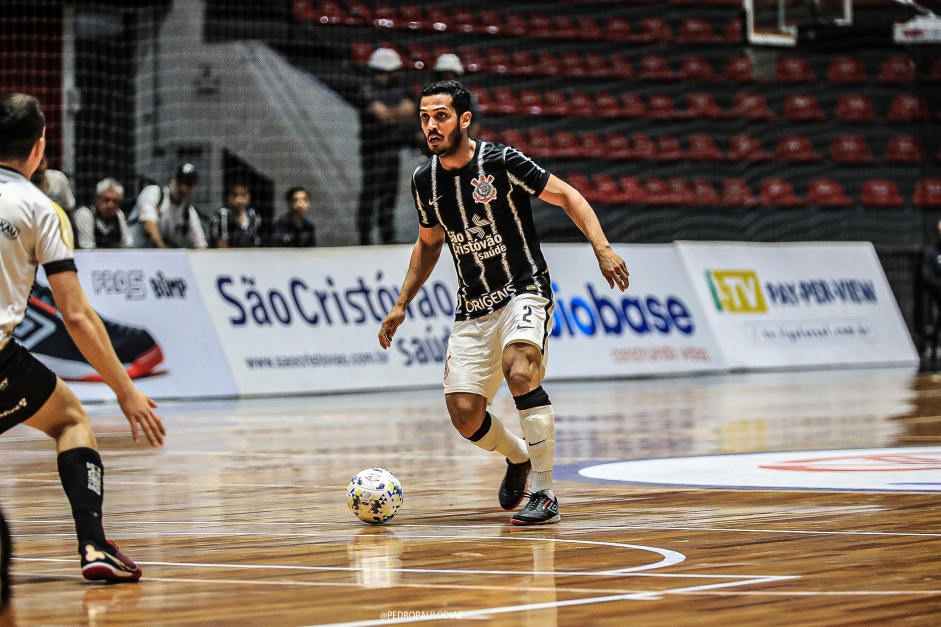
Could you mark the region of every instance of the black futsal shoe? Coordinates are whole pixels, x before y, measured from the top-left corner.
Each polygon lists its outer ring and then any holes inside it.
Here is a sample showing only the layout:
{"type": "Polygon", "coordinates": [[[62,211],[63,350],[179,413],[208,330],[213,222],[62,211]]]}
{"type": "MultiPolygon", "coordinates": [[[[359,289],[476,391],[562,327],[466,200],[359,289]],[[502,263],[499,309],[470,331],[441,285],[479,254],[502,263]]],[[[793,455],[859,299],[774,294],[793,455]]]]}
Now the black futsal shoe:
{"type": "Polygon", "coordinates": [[[83,577],[88,580],[95,581],[120,582],[135,582],[140,579],[142,572],[140,567],[122,553],[113,542],[108,541],[106,546],[99,546],[91,542],[83,542],[80,551],[83,577]]]}
{"type": "Polygon", "coordinates": [[[555,497],[550,498],[547,491],[541,491],[534,493],[527,493],[530,497],[529,503],[518,513],[512,517],[511,524],[519,526],[528,525],[538,525],[558,523],[561,519],[558,501],[555,497]]]}
{"type": "Polygon", "coordinates": [[[507,459],[507,469],[499,491],[499,501],[502,508],[508,511],[515,509],[521,502],[525,493],[527,478],[531,470],[531,464],[530,460],[517,464],[512,463],[507,459]]]}

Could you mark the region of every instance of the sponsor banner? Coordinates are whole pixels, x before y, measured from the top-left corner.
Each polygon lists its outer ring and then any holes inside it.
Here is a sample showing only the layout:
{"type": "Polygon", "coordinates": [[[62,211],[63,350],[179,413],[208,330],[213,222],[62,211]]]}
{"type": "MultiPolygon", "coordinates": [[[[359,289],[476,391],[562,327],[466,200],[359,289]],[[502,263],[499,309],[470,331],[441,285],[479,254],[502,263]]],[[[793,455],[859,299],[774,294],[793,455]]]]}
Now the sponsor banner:
{"type": "Polygon", "coordinates": [[[253,395],[375,389],[442,384],[448,337],[452,329],[457,281],[447,251],[409,308],[409,316],[398,330],[388,351],[379,346],[378,333],[382,320],[394,304],[409,265],[412,246],[294,250],[190,251],[189,259],[207,310],[241,395],[253,395]]]}
{"type": "Polygon", "coordinates": [[[918,363],[917,354],[875,251],[869,243],[760,244],[729,242],[680,242],[676,247],[725,355],[728,366],[737,369],[838,365],[892,364],[911,366],[918,363]]]}
{"type": "MultiPolygon", "coordinates": [[[[103,320],[117,352],[134,377],[136,387],[153,398],[180,398],[234,396],[237,392],[214,332],[207,316],[185,253],[181,251],[96,251],[75,251],[78,276],[90,303],[103,320]]],[[[69,385],[82,400],[114,400],[114,394],[104,383],[88,381],[96,376],[86,361],[75,359],[78,354],[61,326],[42,341],[33,341],[30,350],[63,378],[69,379],[69,385]]],[[[24,324],[44,313],[42,305],[34,302],[24,324]]],[[[41,294],[46,279],[40,268],[36,294],[41,294]]]]}
{"type": "Polygon", "coordinates": [[[578,477],[585,480],[641,485],[711,488],[842,491],[941,492],[941,447],[891,448],[762,453],[642,460],[600,464],[579,468],[578,477]]]}
{"type": "Polygon", "coordinates": [[[600,271],[596,257],[588,245],[546,245],[543,249],[549,267],[555,303],[554,324],[550,339],[547,378],[576,378],[714,371],[725,369],[724,360],[698,298],[672,245],[615,245],[613,249],[624,258],[630,273],[630,285],[626,293],[610,287],[600,271]]]}

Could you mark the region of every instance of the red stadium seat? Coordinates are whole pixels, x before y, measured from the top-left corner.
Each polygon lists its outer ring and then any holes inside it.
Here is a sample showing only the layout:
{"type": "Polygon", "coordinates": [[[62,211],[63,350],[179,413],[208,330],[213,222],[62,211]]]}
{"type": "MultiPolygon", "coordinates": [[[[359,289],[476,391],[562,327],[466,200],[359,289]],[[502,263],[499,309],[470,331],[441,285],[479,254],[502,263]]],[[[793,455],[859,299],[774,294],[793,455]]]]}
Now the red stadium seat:
{"type": "Polygon", "coordinates": [[[400,22],[397,11],[393,6],[383,3],[376,3],[373,7],[373,24],[379,28],[395,28],[400,26],[400,22]]]}
{"type": "Polygon", "coordinates": [[[863,184],[860,195],[860,199],[864,207],[871,208],[902,208],[905,204],[903,199],[896,185],[892,180],[883,178],[866,180],[863,184]]]}
{"type": "Polygon", "coordinates": [[[512,90],[504,87],[499,87],[494,89],[493,94],[494,107],[492,113],[504,115],[514,115],[521,112],[519,102],[512,90]]]}
{"type": "Polygon", "coordinates": [[[676,111],[675,105],[670,97],[661,93],[650,94],[648,102],[648,117],[652,119],[663,120],[667,120],[680,119],[684,117],[676,111]]]}
{"type": "Polygon", "coordinates": [[[837,181],[827,178],[817,178],[810,182],[808,188],[808,199],[810,203],[822,208],[846,208],[851,207],[855,204],[851,199],[847,197],[842,187],[837,181]]]}
{"type": "Polygon", "coordinates": [[[703,119],[720,120],[729,119],[730,115],[719,108],[715,100],[711,94],[700,92],[687,93],[686,108],[686,116],[692,118],[703,119]]]}
{"type": "Polygon", "coordinates": [[[509,73],[516,75],[531,75],[535,74],[537,65],[530,51],[526,49],[514,49],[511,54],[510,59],[509,73]]]}
{"type": "Polygon", "coordinates": [[[747,182],[740,178],[727,178],[723,179],[722,205],[732,208],[749,208],[758,206],[760,203],[759,199],[754,196],[747,182]]]}
{"type": "Polygon", "coordinates": [[[908,94],[901,94],[894,99],[887,115],[886,120],[892,122],[923,122],[928,120],[928,109],[925,97],[908,94]]]}
{"type": "Polygon", "coordinates": [[[486,64],[483,58],[476,48],[468,46],[464,46],[458,49],[458,55],[466,73],[475,73],[484,71],[486,64]]]}
{"type": "Polygon", "coordinates": [[[751,61],[748,57],[742,56],[731,56],[727,61],[725,75],[726,79],[730,81],[742,83],[748,83],[753,81],[753,66],[751,61]]]}
{"type": "Polygon", "coordinates": [[[656,55],[645,55],[640,59],[639,66],[639,72],[637,76],[638,80],[655,81],[673,81],[678,79],[679,75],[672,71],[667,61],[662,56],[656,55]]]}
{"type": "Polygon", "coordinates": [[[836,111],[836,117],[838,121],[857,123],[864,123],[875,122],[876,118],[873,103],[867,96],[860,94],[847,94],[840,97],[836,111]]]}
{"type": "Polygon", "coordinates": [[[743,36],[743,25],[741,17],[734,17],[728,19],[725,24],[723,34],[720,38],[720,43],[739,45],[746,43],[743,36]]]}
{"type": "MultiPolygon", "coordinates": [[[[308,0],[295,0],[291,3],[292,9],[292,18],[296,21],[317,22],[318,11],[314,9],[311,2],[308,0]]],[[[336,9],[340,9],[336,4],[331,2],[330,4],[334,5],[336,9]]]]}
{"type": "Polygon", "coordinates": [[[585,57],[585,67],[587,76],[597,78],[604,78],[612,76],[612,71],[606,59],[600,55],[595,53],[588,53],[585,57]]]}
{"type": "Polygon", "coordinates": [[[354,26],[369,26],[373,25],[373,16],[371,8],[363,2],[353,1],[346,1],[347,15],[343,25],[354,26]]]}
{"type": "Polygon", "coordinates": [[[590,203],[595,202],[594,197],[594,186],[585,174],[576,172],[568,174],[562,178],[577,191],[590,203]]]}
{"type": "Polygon", "coordinates": [[[548,105],[544,102],[543,97],[538,91],[531,89],[522,89],[519,94],[519,113],[526,115],[537,116],[543,115],[548,113],[548,105]]]}
{"type": "Polygon", "coordinates": [[[553,155],[552,139],[544,129],[540,128],[531,128],[528,134],[527,153],[534,158],[547,158],[553,155]]]}
{"type": "Polygon", "coordinates": [[[483,142],[494,143],[500,143],[500,136],[494,131],[485,128],[481,128],[478,132],[476,138],[483,142]]]}
{"type": "Polygon", "coordinates": [[[913,201],[913,206],[920,208],[937,208],[941,207],[941,178],[927,178],[918,182],[916,186],[913,201]]]}
{"type": "Polygon", "coordinates": [[[921,139],[913,135],[899,135],[891,138],[888,143],[883,159],[886,164],[915,165],[923,163],[925,159],[924,149],[921,139]]]}
{"type": "Polygon", "coordinates": [[[816,82],[816,77],[810,63],[805,59],[798,57],[781,57],[776,64],[776,75],[779,82],[787,84],[804,84],[816,82]]]}
{"type": "MultiPolygon", "coordinates": [[[[339,3],[331,0],[322,0],[319,4],[317,9],[313,13],[311,21],[326,25],[335,25],[342,24],[347,15],[339,3]]],[[[294,2],[295,7],[300,3],[294,2]]],[[[309,6],[310,3],[303,3],[309,6]]],[[[295,15],[295,18],[300,19],[295,15]]]]}
{"type": "Polygon", "coordinates": [[[466,33],[474,33],[478,31],[478,25],[476,17],[476,13],[465,8],[457,7],[452,10],[450,16],[451,22],[449,30],[452,29],[457,32],[466,33]]]}
{"type": "Polygon", "coordinates": [[[633,66],[629,60],[622,55],[616,54],[610,56],[608,59],[610,66],[610,75],[615,78],[628,79],[634,79],[634,71],[633,66]]]}
{"type": "Polygon", "coordinates": [[[677,43],[684,44],[713,44],[721,42],[721,39],[715,35],[711,24],[707,20],[699,18],[686,18],[682,20],[679,33],[677,37],[677,43]]]}
{"type": "Polygon", "coordinates": [[[496,35],[502,32],[503,19],[501,15],[491,10],[481,10],[477,18],[477,32],[484,34],[496,35]]]}
{"type": "Polygon", "coordinates": [[[632,31],[631,25],[625,18],[616,16],[608,18],[605,24],[604,37],[606,40],[619,43],[635,43],[639,40],[632,31]]]}
{"type": "Polygon", "coordinates": [[[631,135],[631,143],[632,151],[631,158],[643,160],[654,160],[656,153],[656,145],[652,139],[647,135],[643,133],[635,133],[631,135]]]}
{"type": "Polygon", "coordinates": [[[694,199],[694,204],[698,206],[709,207],[716,207],[722,204],[721,198],[712,185],[708,180],[702,177],[696,177],[691,180],[694,199]]]}
{"type": "Polygon", "coordinates": [[[877,83],[890,84],[901,84],[910,83],[914,81],[916,77],[916,70],[915,65],[912,59],[906,56],[894,56],[885,60],[881,66],[876,81],[877,83]]]}
{"type": "Polygon", "coordinates": [[[407,69],[420,70],[426,69],[433,66],[434,60],[423,45],[414,43],[409,43],[405,45],[405,53],[402,57],[403,63],[407,69]]]}
{"type": "Polygon", "coordinates": [[[602,30],[594,18],[585,15],[581,15],[576,18],[576,38],[588,41],[602,41],[604,37],[602,30]]]}
{"type": "Polygon", "coordinates": [[[579,54],[573,51],[564,51],[561,56],[561,75],[568,77],[583,77],[587,75],[587,71],[582,58],[579,54]]]}
{"type": "Polygon", "coordinates": [[[595,105],[593,99],[586,93],[582,91],[571,91],[568,96],[568,104],[570,115],[577,117],[593,117],[595,114],[595,105]]]}
{"type": "Polygon", "coordinates": [[[823,156],[817,153],[811,140],[806,137],[799,135],[790,134],[779,137],[777,148],[776,157],[781,160],[791,163],[811,163],[823,161],[823,156]]]}
{"type": "Polygon", "coordinates": [[[604,142],[605,154],[608,159],[617,160],[623,160],[633,158],[633,152],[626,137],[613,132],[609,132],[604,135],[604,142]]]}
{"type": "Polygon", "coordinates": [[[839,56],[832,59],[827,70],[827,81],[834,84],[851,85],[862,85],[866,83],[867,79],[865,67],[862,61],[858,58],[847,56],[839,56]]]}
{"type": "Polygon", "coordinates": [[[431,30],[443,32],[451,29],[451,19],[446,10],[439,6],[428,6],[425,10],[426,23],[431,30]]]}
{"type": "Polygon", "coordinates": [[[563,130],[555,133],[552,139],[552,156],[561,159],[572,159],[581,157],[581,151],[578,140],[572,132],[563,130]]]}
{"type": "Polygon", "coordinates": [[[617,184],[611,176],[607,174],[599,173],[594,176],[594,183],[596,198],[596,202],[608,204],[618,203],[622,201],[623,196],[617,184]]]}
{"type": "Polygon", "coordinates": [[[563,13],[561,14],[556,14],[551,17],[552,37],[564,39],[574,39],[579,37],[578,29],[574,19],[569,15],[563,13]]]}
{"type": "Polygon", "coordinates": [[[647,115],[647,109],[640,97],[635,94],[629,92],[625,92],[620,96],[621,106],[621,115],[626,118],[635,119],[645,118],[647,115]]]}
{"type": "Polygon", "coordinates": [[[502,15],[503,22],[501,29],[501,33],[514,37],[525,37],[529,35],[528,27],[528,23],[520,14],[513,12],[507,12],[502,15]]]}
{"type": "Polygon", "coordinates": [[[553,27],[551,20],[546,15],[534,13],[529,16],[528,23],[529,36],[539,38],[549,38],[554,36],[553,27]]]}
{"type": "Polygon", "coordinates": [[[476,102],[477,108],[481,114],[491,114],[496,112],[496,103],[487,90],[479,87],[472,86],[469,89],[476,102]]]}
{"type": "Polygon", "coordinates": [[[661,18],[646,18],[641,20],[640,25],[640,35],[643,40],[652,43],[658,43],[667,44],[673,42],[673,36],[670,28],[667,22],[661,18]]]}
{"type": "Polygon", "coordinates": [[[865,138],[860,135],[841,134],[836,136],[832,142],[830,148],[830,153],[831,157],[835,163],[849,165],[866,165],[874,163],[874,159],[869,146],[865,138]]]}
{"type": "Polygon", "coordinates": [[[361,41],[354,41],[351,46],[351,62],[357,65],[366,65],[374,49],[372,43],[361,41]]]}
{"type": "MultiPolygon", "coordinates": [[[[531,143],[521,131],[514,129],[506,129],[500,135],[500,142],[506,146],[511,146],[519,150],[529,154],[531,149],[531,143]]],[[[547,142],[548,142],[548,136],[544,134],[547,142]]]]}
{"type": "Polygon", "coordinates": [[[668,206],[674,204],[672,195],[667,185],[660,177],[654,176],[645,178],[644,187],[646,194],[646,203],[655,206],[668,206]]]}
{"type": "Polygon", "coordinates": [[[411,30],[420,30],[432,28],[426,20],[421,8],[415,5],[401,5],[399,8],[399,27],[411,30]]]}
{"type": "Polygon", "coordinates": [[[604,158],[606,154],[604,143],[596,133],[592,132],[583,132],[578,135],[579,156],[586,159],[593,159],[604,158]]]}
{"type": "Polygon", "coordinates": [[[805,94],[792,94],[786,98],[783,111],[785,118],[792,121],[799,122],[822,122],[827,119],[819,103],[815,97],[805,94]]]}
{"type": "Polygon", "coordinates": [[[764,96],[757,93],[739,93],[733,98],[732,116],[746,120],[763,121],[768,121],[776,119],[774,112],[770,109],[764,96]]]}
{"type": "Polygon", "coordinates": [[[558,90],[551,90],[546,92],[544,97],[547,115],[564,117],[570,115],[571,113],[567,99],[564,93],[558,90]]]}
{"type": "Polygon", "coordinates": [[[655,159],[659,161],[677,161],[684,160],[685,156],[679,141],[671,135],[665,134],[658,134],[656,138],[656,146],[655,159]]]}
{"type": "Polygon", "coordinates": [[[760,194],[763,205],[771,207],[778,207],[789,208],[806,206],[808,203],[807,199],[802,199],[796,195],[791,184],[786,180],[778,178],[770,178],[762,181],[760,194]]]}
{"type": "Polygon", "coordinates": [[[510,57],[506,52],[498,48],[493,47],[488,49],[485,54],[485,63],[486,71],[491,73],[504,74],[510,71],[512,64],[510,57]]]}
{"type": "Polygon", "coordinates": [[[757,163],[773,161],[775,156],[766,152],[759,141],[751,135],[742,133],[735,135],[730,138],[730,146],[728,157],[729,161],[752,163],[757,163]]]}
{"type": "Polygon", "coordinates": [[[559,63],[558,59],[554,53],[548,50],[542,49],[537,52],[536,58],[537,60],[537,73],[546,76],[554,76],[560,73],[559,63]]]}
{"type": "Polygon", "coordinates": [[[715,81],[716,77],[712,67],[706,59],[701,56],[688,55],[682,57],[680,74],[683,80],[690,81],[715,81]]]}
{"type": "Polygon", "coordinates": [[[619,188],[621,195],[621,201],[625,204],[634,205],[647,203],[647,197],[646,192],[643,186],[635,176],[623,175],[618,179],[619,188]]]}
{"type": "Polygon", "coordinates": [[[616,118],[621,116],[620,106],[615,96],[609,92],[599,92],[595,94],[594,105],[594,113],[597,117],[608,118],[616,118]]]}
{"type": "Polygon", "coordinates": [[[671,177],[667,182],[667,186],[670,198],[670,204],[680,206],[693,205],[695,202],[693,193],[685,179],[681,177],[671,177]]]}
{"type": "Polygon", "coordinates": [[[693,134],[688,137],[689,148],[686,155],[687,160],[691,161],[714,162],[724,162],[726,158],[717,147],[714,140],[711,136],[704,134],[693,134]]]}

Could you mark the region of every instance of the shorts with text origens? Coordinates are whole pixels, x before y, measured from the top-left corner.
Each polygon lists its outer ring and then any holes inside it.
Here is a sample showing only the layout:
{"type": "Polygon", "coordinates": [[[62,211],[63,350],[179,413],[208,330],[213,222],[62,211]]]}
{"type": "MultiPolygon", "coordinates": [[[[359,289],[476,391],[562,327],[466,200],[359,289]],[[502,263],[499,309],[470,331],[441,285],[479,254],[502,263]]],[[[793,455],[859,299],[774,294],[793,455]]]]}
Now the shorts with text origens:
{"type": "Polygon", "coordinates": [[[540,379],[544,378],[547,360],[547,344],[553,321],[553,306],[551,301],[541,296],[530,294],[521,294],[512,298],[508,304],[499,310],[485,316],[470,320],[456,321],[449,339],[444,379],[444,394],[460,392],[478,394],[487,398],[489,404],[498,391],[503,379],[502,359],[503,351],[507,345],[517,342],[531,344],[542,352],[540,379]]]}

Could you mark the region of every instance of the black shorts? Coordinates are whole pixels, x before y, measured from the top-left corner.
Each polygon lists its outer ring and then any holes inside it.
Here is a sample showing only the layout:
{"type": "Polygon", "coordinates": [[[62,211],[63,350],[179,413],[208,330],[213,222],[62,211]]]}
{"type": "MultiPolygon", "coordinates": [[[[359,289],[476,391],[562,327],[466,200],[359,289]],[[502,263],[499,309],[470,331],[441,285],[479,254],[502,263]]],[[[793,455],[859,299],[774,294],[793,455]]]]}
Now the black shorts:
{"type": "Polygon", "coordinates": [[[12,545],[9,530],[1,511],[0,514],[0,612],[10,603],[11,591],[9,569],[9,564],[12,552],[12,545]]]}
{"type": "Polygon", "coordinates": [[[57,383],[56,375],[19,344],[11,338],[0,351],[0,434],[33,417],[52,395],[57,383]]]}

